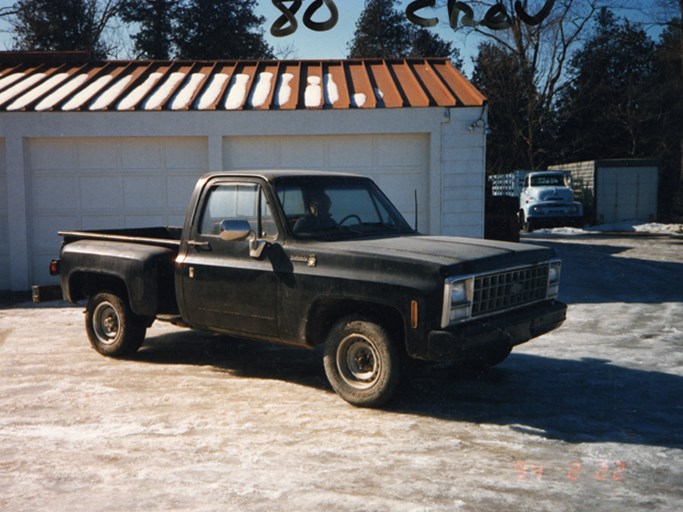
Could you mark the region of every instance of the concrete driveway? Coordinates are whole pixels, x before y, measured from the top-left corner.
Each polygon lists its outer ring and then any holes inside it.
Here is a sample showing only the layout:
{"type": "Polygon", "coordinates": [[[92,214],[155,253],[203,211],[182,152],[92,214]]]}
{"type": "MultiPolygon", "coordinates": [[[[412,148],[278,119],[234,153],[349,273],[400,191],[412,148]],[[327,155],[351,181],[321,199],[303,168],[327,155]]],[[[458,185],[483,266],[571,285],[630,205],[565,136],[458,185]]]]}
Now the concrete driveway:
{"type": "Polygon", "coordinates": [[[683,241],[666,237],[579,236],[524,239],[554,246],[564,261],[562,299],[570,303],[569,319],[561,329],[520,347],[503,364],[481,375],[458,367],[435,367],[412,376],[398,401],[383,410],[363,410],[347,405],[331,391],[324,377],[320,353],[207,335],[156,323],[149,331],[147,342],[132,360],[108,360],[90,349],[84,332],[82,309],[59,303],[47,305],[5,304],[0,319],[0,510],[139,511],[277,511],[475,511],[482,510],[575,511],[683,510],[683,241]]]}

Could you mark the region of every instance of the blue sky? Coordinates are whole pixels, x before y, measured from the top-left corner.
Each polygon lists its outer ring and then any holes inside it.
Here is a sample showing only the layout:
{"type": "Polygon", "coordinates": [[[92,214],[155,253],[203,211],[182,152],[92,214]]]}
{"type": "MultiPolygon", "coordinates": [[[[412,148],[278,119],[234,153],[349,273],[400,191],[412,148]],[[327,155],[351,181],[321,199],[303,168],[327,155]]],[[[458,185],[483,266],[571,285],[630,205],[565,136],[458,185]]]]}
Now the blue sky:
{"type": "MultiPolygon", "coordinates": [[[[356,23],[364,7],[364,0],[335,0],[339,13],[339,21],[333,29],[325,32],[314,32],[303,25],[303,15],[305,10],[314,0],[305,0],[296,17],[299,23],[298,30],[290,36],[278,38],[270,35],[270,27],[281,13],[269,0],[258,0],[256,4],[256,12],[266,18],[265,28],[267,41],[275,50],[287,48],[291,51],[290,58],[311,59],[332,59],[345,58],[347,54],[347,44],[353,37],[356,23]]],[[[420,14],[427,17],[436,16],[440,17],[440,25],[433,29],[446,40],[454,42],[465,57],[475,51],[477,44],[474,36],[467,37],[463,31],[456,33],[449,28],[446,8],[438,10],[423,9],[420,14]]],[[[0,21],[0,50],[10,49],[11,45],[7,24],[0,21]]],[[[323,6],[314,17],[314,21],[322,21],[328,18],[328,9],[323,6]]],[[[13,5],[13,0],[0,0],[0,8],[13,5]]],[[[403,11],[410,2],[406,0],[400,3],[400,7],[403,11]]]]}
{"type": "MultiPolygon", "coordinates": [[[[303,14],[307,6],[311,4],[313,0],[305,0],[297,15],[299,26],[297,31],[290,36],[279,38],[273,37],[267,32],[268,42],[276,49],[281,46],[294,45],[300,54],[295,57],[319,59],[342,58],[347,56],[347,43],[353,38],[355,27],[364,7],[364,0],[337,0],[335,4],[339,11],[339,20],[337,24],[332,30],[325,32],[314,32],[303,25],[303,14]]],[[[438,17],[440,21],[439,25],[432,29],[444,39],[453,42],[465,56],[470,46],[472,52],[476,50],[476,43],[475,36],[467,37],[463,31],[455,32],[448,27],[448,16],[445,8],[437,10],[426,8],[419,12],[424,17],[438,17]]],[[[269,1],[260,0],[257,4],[257,11],[267,19],[266,30],[269,31],[272,24],[280,15],[280,11],[269,1]]],[[[329,12],[324,6],[313,19],[321,21],[326,19],[329,12]]],[[[411,2],[407,1],[400,2],[400,9],[404,11],[406,6],[411,2]]]]}
{"type": "MultiPolygon", "coordinates": [[[[281,13],[269,0],[257,0],[256,5],[256,12],[266,18],[265,28],[267,42],[281,55],[283,49],[289,50],[287,57],[303,59],[338,59],[347,57],[347,44],[353,37],[356,23],[364,7],[364,0],[334,0],[339,12],[339,21],[333,29],[325,32],[314,32],[303,25],[304,11],[314,0],[303,0],[303,4],[296,16],[299,23],[298,29],[294,34],[280,38],[271,36],[270,27],[281,13]]],[[[449,26],[446,8],[436,9],[425,8],[418,12],[423,17],[438,17],[440,23],[432,29],[445,40],[453,43],[460,51],[464,61],[464,71],[469,74],[472,68],[471,58],[476,52],[479,39],[476,34],[469,34],[464,30],[453,31],[449,26]]],[[[7,24],[0,20],[0,50],[11,49],[11,38],[7,30],[7,24]]],[[[322,21],[328,18],[328,9],[323,6],[314,17],[314,21],[322,21]]],[[[14,0],[0,0],[0,8],[11,6],[14,0]]],[[[404,11],[410,0],[398,1],[400,9],[404,11]]],[[[633,0],[637,4],[648,5],[653,0],[633,0]]],[[[485,13],[475,10],[475,15],[481,17],[485,13]]],[[[633,16],[634,12],[616,14],[633,16]]],[[[129,55],[119,55],[121,59],[129,55]]],[[[288,1],[285,5],[291,5],[288,1]]]]}

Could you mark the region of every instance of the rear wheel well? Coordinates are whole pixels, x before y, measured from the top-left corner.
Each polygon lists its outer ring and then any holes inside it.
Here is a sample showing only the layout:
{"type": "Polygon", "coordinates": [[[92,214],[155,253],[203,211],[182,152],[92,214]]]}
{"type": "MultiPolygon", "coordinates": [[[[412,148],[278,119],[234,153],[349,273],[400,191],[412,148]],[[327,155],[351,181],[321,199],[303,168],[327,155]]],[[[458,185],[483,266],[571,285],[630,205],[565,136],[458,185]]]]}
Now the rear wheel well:
{"type": "Polygon", "coordinates": [[[85,300],[100,292],[111,292],[128,301],[129,297],[126,285],[122,279],[117,277],[102,274],[88,273],[83,272],[72,275],[70,279],[69,290],[71,298],[74,302],[81,300],[85,300]]]}
{"type": "Polygon", "coordinates": [[[306,330],[306,341],[308,345],[315,346],[324,343],[327,335],[335,324],[342,318],[354,316],[360,319],[371,321],[384,327],[395,342],[400,344],[399,348],[405,352],[405,325],[401,313],[393,307],[374,303],[355,300],[332,300],[330,301],[321,301],[315,304],[309,312],[306,330]]]}

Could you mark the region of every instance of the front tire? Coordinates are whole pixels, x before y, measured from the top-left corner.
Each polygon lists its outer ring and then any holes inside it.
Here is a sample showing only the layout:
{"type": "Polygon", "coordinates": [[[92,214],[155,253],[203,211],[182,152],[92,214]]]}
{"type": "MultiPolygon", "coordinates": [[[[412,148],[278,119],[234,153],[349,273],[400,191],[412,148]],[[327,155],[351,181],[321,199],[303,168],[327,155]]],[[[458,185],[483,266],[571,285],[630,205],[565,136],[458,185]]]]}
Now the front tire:
{"type": "Polygon", "coordinates": [[[91,297],[86,308],[85,323],[86,330],[90,343],[95,350],[101,354],[110,357],[123,357],[135,353],[143,343],[147,326],[145,318],[137,315],[132,312],[127,302],[116,294],[102,292],[91,297]]]}
{"type": "Polygon", "coordinates": [[[379,324],[351,317],[339,321],[331,330],[325,343],[324,356],[324,365],[327,378],[336,393],[350,404],[362,407],[378,407],[389,401],[397,391],[400,377],[400,363],[398,351],[387,330],[379,324]]]}
{"type": "Polygon", "coordinates": [[[526,217],[524,212],[523,210],[519,212],[519,223],[521,227],[523,232],[527,233],[531,233],[535,228],[532,224],[526,217]]]}

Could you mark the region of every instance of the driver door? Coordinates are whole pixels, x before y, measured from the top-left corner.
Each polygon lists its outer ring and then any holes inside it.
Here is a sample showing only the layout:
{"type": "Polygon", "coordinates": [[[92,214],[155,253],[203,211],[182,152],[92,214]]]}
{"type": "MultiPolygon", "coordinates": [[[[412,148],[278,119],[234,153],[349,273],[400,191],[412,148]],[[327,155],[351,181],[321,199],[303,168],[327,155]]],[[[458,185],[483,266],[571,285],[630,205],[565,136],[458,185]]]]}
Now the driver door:
{"type": "Polygon", "coordinates": [[[251,237],[261,241],[274,240],[279,236],[263,191],[259,184],[246,181],[219,181],[208,187],[202,200],[203,208],[193,225],[188,244],[187,253],[181,265],[184,314],[191,325],[216,331],[254,334],[261,336],[277,336],[277,280],[269,259],[250,257],[249,240],[225,240],[221,238],[221,226],[226,220],[248,222],[252,231],[251,237]]]}

